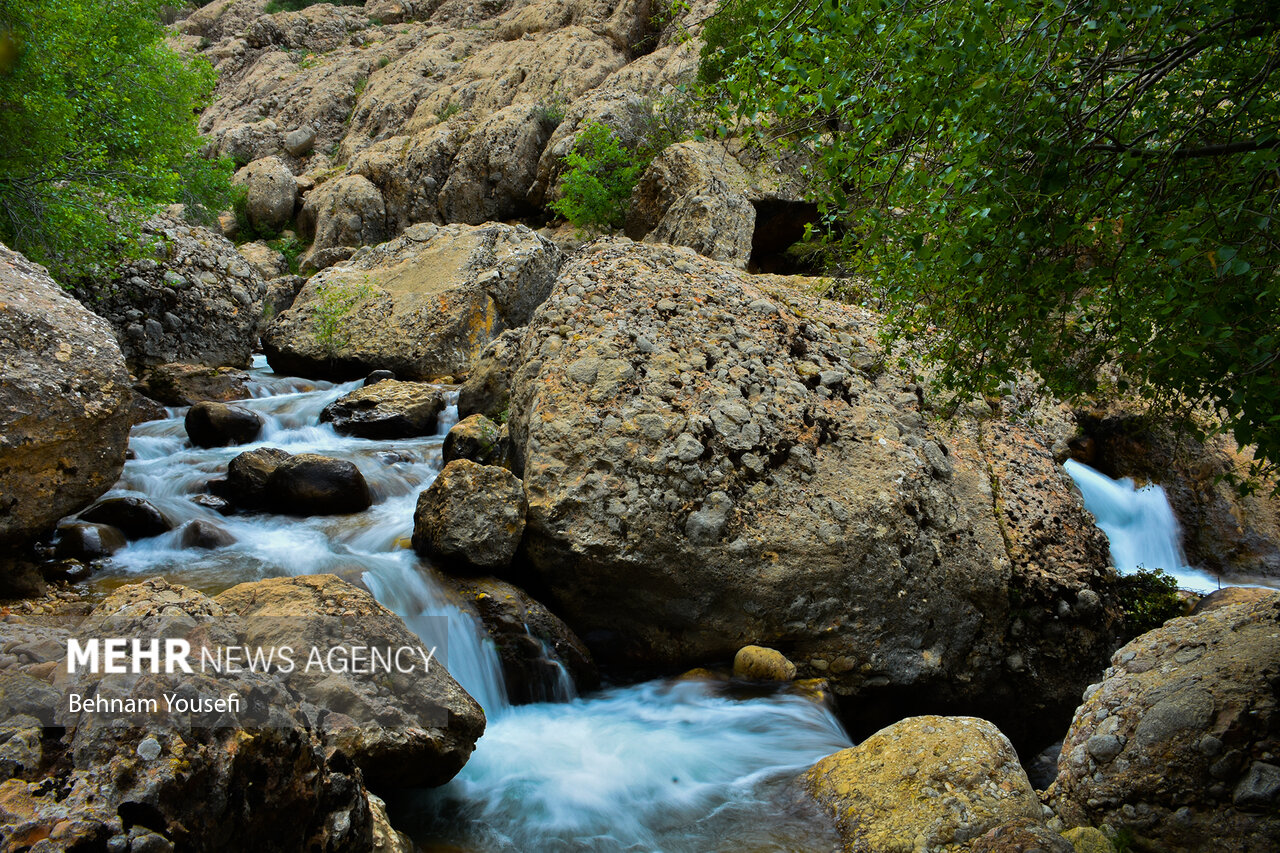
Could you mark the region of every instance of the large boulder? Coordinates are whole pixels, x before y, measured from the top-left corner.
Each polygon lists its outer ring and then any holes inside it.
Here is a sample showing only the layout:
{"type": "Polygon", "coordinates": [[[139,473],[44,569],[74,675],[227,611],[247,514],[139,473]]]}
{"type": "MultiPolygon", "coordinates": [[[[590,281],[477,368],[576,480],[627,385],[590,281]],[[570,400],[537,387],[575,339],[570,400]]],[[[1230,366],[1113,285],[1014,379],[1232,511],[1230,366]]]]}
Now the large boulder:
{"type": "Polygon", "coordinates": [[[539,157],[553,128],[540,117],[541,107],[524,101],[501,110],[474,126],[458,150],[438,197],[440,211],[445,221],[475,224],[510,219],[533,211],[525,196],[536,177],[539,157]]]}
{"type": "Polygon", "coordinates": [[[25,544],[48,530],[62,517],[81,509],[111,487],[122,470],[132,412],[129,376],[120,350],[107,323],[64,293],[42,268],[0,244],[0,544],[7,547],[25,544]]]}
{"type": "Polygon", "coordinates": [[[714,180],[679,197],[668,209],[656,228],[644,237],[645,241],[689,247],[707,257],[728,262],[740,268],[746,268],[751,257],[753,237],[757,211],[748,199],[721,181],[714,180]]]}
{"type": "Polygon", "coordinates": [[[880,731],[858,745],[820,760],[804,779],[810,792],[835,820],[847,851],[921,850],[951,853],[969,849],[969,843],[996,827],[1019,819],[1039,822],[1043,817],[1041,805],[1008,739],[991,722],[971,717],[912,717],[880,731]]]}
{"type": "Polygon", "coordinates": [[[159,365],[147,372],[142,388],[146,395],[168,406],[190,406],[201,401],[228,402],[247,398],[251,395],[246,383],[249,378],[244,372],[230,368],[216,368],[203,365],[174,363],[159,365]]]}
{"type": "Polygon", "coordinates": [[[451,576],[446,578],[461,597],[475,608],[497,649],[503,668],[503,680],[510,701],[514,704],[563,700],[569,697],[562,692],[566,678],[579,691],[590,690],[599,685],[600,678],[589,650],[564,622],[545,606],[514,585],[491,577],[466,578],[451,576]]]}
{"type": "Polygon", "coordinates": [[[339,433],[372,439],[386,439],[405,438],[433,435],[437,432],[439,415],[446,408],[445,393],[441,388],[421,383],[385,380],[355,390],[325,407],[320,414],[320,421],[333,424],[334,429],[339,433]]]}
{"type": "Polygon", "coordinates": [[[1124,828],[1158,850],[1264,851],[1280,848],[1280,700],[1280,592],[1256,591],[1175,620],[1132,641],[1116,653],[1101,682],[1089,687],[1064,742],[1057,780],[1048,792],[1058,813],[1071,825],[1109,824],[1124,828]]]}
{"type": "Polygon", "coordinates": [[[308,648],[384,644],[426,654],[419,640],[366,593],[332,577],[287,579],[240,585],[216,599],[157,579],[116,590],[96,607],[64,595],[43,607],[10,614],[0,624],[0,644],[22,652],[0,658],[0,711],[26,749],[19,774],[0,785],[0,847],[22,850],[39,838],[38,849],[173,850],[379,850],[379,804],[364,785],[438,784],[457,772],[483,728],[483,713],[437,662],[409,673],[303,672],[308,648]],[[105,673],[67,665],[68,638],[117,637],[187,641],[193,673],[105,673]],[[247,647],[277,654],[286,646],[296,657],[297,668],[228,666],[221,673],[201,663],[247,647]],[[71,696],[158,701],[157,714],[71,707],[71,696]],[[223,709],[190,716],[166,711],[165,693],[182,698],[224,699],[223,709]],[[232,693],[241,698],[234,709],[224,703],[232,693]]]}
{"type": "Polygon", "coordinates": [[[362,376],[377,368],[391,369],[400,378],[419,380],[464,374],[481,350],[503,330],[525,324],[538,304],[546,297],[562,258],[560,251],[526,227],[491,224],[475,227],[422,224],[410,228],[393,241],[358,253],[348,264],[323,271],[305,285],[291,308],[277,317],[264,333],[263,346],[271,365],[281,373],[312,376],[362,376]]]}
{"type": "Polygon", "coordinates": [[[293,174],[279,158],[273,156],[255,160],[235,174],[233,183],[245,191],[245,215],[253,229],[261,234],[274,235],[292,223],[294,210],[298,197],[298,186],[293,174]]]}
{"type": "MultiPolygon", "coordinates": [[[[407,674],[394,669],[375,678],[355,672],[309,671],[301,665],[283,678],[290,689],[318,707],[338,710],[349,719],[343,723],[332,723],[325,737],[360,766],[368,783],[375,788],[440,785],[451,779],[466,762],[486,723],[480,706],[456,683],[441,663],[433,658],[431,665],[407,674]]],[[[298,649],[362,646],[378,648],[414,648],[421,658],[430,652],[396,615],[381,605],[367,592],[333,576],[319,575],[268,580],[240,585],[218,595],[217,603],[240,616],[243,642],[251,646],[270,647],[291,644],[298,649]]]]}
{"type": "Polygon", "coordinates": [[[111,322],[128,363],[138,369],[171,362],[183,362],[213,366],[247,367],[256,342],[266,283],[228,240],[204,227],[190,225],[162,215],[147,222],[140,237],[146,249],[141,259],[126,261],[108,281],[85,282],[76,293],[84,304],[111,322]]]}
{"type": "Polygon", "coordinates": [[[458,459],[447,464],[430,486],[420,494],[414,517],[413,546],[419,553],[454,568],[499,569],[509,565],[519,546],[525,526],[526,501],[521,483],[508,470],[495,466],[481,465],[466,459],[458,459]]]}
{"type": "Polygon", "coordinates": [[[869,312],[812,299],[770,277],[752,277],[684,250],[618,241],[598,243],[567,266],[525,333],[511,396],[510,440],[529,506],[523,549],[561,614],[601,659],[679,667],[728,658],[748,643],[775,647],[798,665],[800,677],[827,677],[839,695],[859,694],[859,710],[901,711],[904,698],[932,708],[979,708],[1014,736],[1047,735],[1067,722],[1080,693],[1110,652],[1117,611],[1108,603],[1107,545],[1038,434],[1008,420],[962,420],[940,430],[921,417],[924,388],[890,369],[876,347],[879,323],[869,312]]]}
{"type": "Polygon", "coordinates": [[[626,234],[634,239],[688,246],[703,255],[745,267],[751,255],[756,212],[748,196],[752,182],[746,171],[720,143],[688,141],[669,146],[651,162],[638,182],[627,213],[626,234]]]}
{"type": "Polygon", "coordinates": [[[359,469],[354,463],[317,454],[305,453],[292,456],[276,465],[267,479],[264,498],[264,506],[272,512],[298,516],[349,514],[363,511],[371,505],[372,497],[365,479],[359,469]]]}
{"type": "Polygon", "coordinates": [[[380,243],[390,237],[384,200],[377,187],[361,175],[347,175],[325,183],[307,195],[298,220],[299,230],[303,237],[311,240],[312,246],[309,256],[326,249],[345,246],[356,247],[380,243]]]}

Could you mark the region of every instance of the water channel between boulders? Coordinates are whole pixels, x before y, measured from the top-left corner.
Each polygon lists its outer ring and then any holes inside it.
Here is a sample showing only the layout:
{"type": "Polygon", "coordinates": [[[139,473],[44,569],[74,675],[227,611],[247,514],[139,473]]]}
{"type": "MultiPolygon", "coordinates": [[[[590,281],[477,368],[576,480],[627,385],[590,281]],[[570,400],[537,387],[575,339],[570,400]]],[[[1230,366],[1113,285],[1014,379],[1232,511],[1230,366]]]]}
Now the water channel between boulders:
{"type": "Polygon", "coordinates": [[[258,361],[252,373],[251,398],[238,404],[262,414],[266,426],[253,444],[211,449],[192,448],[183,429],[183,410],[133,428],[130,458],[112,495],[144,495],[176,525],[169,533],[131,543],[113,556],[94,584],[107,588],[157,575],[211,594],[242,582],[277,576],[330,573],[364,584],[414,631],[486,710],[489,726],[464,770],[446,787],[391,797],[392,822],[428,848],[491,851],[816,851],[840,849],[834,830],[795,784],[796,777],[819,759],[852,744],[836,718],[823,705],[796,693],[755,690],[747,696],[722,683],[696,680],[648,682],[577,697],[565,675],[546,689],[562,701],[512,707],[508,701],[497,654],[476,616],[450,594],[409,546],[415,501],[442,468],[442,438],[457,417],[454,404],[443,411],[435,437],[380,441],[343,436],[318,420],[322,408],[357,387],[276,376],[258,361]],[[368,481],[375,503],[358,514],[299,518],[268,513],[224,516],[193,501],[237,454],[259,447],[325,454],[354,462],[368,481]],[[181,547],[184,524],[198,519],[226,531],[235,542],[208,551],[181,547]]]}

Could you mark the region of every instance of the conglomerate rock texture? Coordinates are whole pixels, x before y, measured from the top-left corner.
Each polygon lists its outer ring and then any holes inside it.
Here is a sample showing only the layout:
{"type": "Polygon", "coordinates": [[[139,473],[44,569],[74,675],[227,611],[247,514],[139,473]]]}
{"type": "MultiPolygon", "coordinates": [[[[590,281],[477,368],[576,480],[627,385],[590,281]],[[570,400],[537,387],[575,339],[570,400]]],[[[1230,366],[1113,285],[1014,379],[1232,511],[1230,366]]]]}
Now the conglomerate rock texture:
{"type": "Polygon", "coordinates": [[[923,405],[925,388],[885,365],[871,313],[806,297],[782,280],[751,276],[683,250],[617,240],[597,243],[568,264],[523,337],[511,395],[510,441],[529,504],[524,546],[537,581],[552,592],[553,605],[604,662],[681,666],[730,656],[752,642],[781,650],[807,674],[828,677],[838,693],[857,694],[860,705],[911,697],[932,706],[981,709],[1016,736],[1062,724],[1110,651],[1115,612],[1108,603],[1107,546],[1038,433],[1010,418],[939,423],[923,405]]]}

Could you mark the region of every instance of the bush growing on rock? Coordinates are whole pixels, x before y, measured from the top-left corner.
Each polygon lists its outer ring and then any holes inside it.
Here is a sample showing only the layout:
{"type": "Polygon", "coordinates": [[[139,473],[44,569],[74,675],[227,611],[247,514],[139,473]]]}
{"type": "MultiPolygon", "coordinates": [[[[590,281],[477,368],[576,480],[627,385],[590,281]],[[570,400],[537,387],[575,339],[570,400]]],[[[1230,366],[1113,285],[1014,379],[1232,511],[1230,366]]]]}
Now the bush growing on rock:
{"type": "Polygon", "coordinates": [[[627,150],[613,131],[603,124],[592,123],[583,131],[566,160],[569,168],[563,178],[561,198],[551,204],[552,209],[581,229],[606,230],[621,227],[625,219],[628,202],[635,184],[647,165],[647,160],[640,162],[635,152],[627,150]]]}

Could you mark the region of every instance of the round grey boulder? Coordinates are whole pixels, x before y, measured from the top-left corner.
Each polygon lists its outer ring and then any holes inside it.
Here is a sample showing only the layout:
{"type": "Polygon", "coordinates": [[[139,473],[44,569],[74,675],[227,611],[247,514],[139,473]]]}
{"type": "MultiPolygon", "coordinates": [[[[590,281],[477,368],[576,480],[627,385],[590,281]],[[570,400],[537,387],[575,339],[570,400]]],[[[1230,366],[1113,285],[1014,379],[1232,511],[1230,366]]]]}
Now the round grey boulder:
{"type": "Polygon", "coordinates": [[[527,505],[522,482],[502,467],[480,465],[464,458],[448,463],[429,488],[420,494],[415,513],[413,544],[418,553],[460,569],[497,569],[510,565],[524,533],[527,505]]]}
{"type": "Polygon", "coordinates": [[[451,428],[444,441],[442,452],[446,464],[456,459],[467,459],[483,465],[491,465],[499,463],[503,455],[501,427],[483,415],[475,414],[462,420],[451,428]]]}

